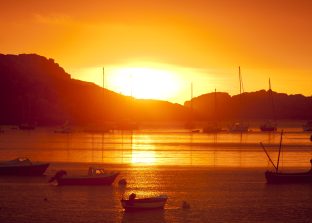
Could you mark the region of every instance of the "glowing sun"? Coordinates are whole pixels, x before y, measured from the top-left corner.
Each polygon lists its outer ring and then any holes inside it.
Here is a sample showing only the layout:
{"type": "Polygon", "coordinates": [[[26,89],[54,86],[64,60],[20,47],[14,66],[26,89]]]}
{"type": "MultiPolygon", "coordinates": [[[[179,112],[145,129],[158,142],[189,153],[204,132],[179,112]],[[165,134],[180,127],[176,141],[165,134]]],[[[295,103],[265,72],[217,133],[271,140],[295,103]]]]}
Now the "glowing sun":
{"type": "Polygon", "coordinates": [[[108,79],[110,88],[115,89],[119,93],[126,95],[132,96],[136,98],[147,99],[157,99],[166,100],[174,96],[178,93],[180,89],[179,80],[177,77],[177,75],[172,72],[164,70],[149,68],[116,68],[110,74],[109,81],[108,79]]]}

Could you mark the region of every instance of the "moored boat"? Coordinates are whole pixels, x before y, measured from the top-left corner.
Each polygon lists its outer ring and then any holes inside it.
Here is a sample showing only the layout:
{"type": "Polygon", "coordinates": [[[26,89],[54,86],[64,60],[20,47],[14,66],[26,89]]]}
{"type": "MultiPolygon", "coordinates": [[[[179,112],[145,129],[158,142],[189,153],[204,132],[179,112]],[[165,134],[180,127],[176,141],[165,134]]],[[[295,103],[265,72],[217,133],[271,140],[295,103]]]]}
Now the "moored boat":
{"type": "Polygon", "coordinates": [[[19,129],[22,130],[34,130],[36,127],[36,125],[32,123],[23,123],[19,125],[19,129]]]}
{"type": "Polygon", "coordinates": [[[303,172],[283,172],[279,171],[279,164],[282,142],[283,131],[282,130],[281,135],[277,164],[275,165],[262,143],[260,143],[269,160],[275,169],[275,171],[267,171],[265,172],[265,176],[267,183],[272,184],[276,184],[297,183],[312,183],[312,158],[310,161],[311,165],[311,169],[309,171],[303,172]]]}
{"type": "Polygon", "coordinates": [[[307,122],[303,125],[303,131],[312,131],[312,121],[309,121],[307,122]]]}
{"type": "Polygon", "coordinates": [[[119,174],[119,172],[109,172],[105,171],[101,168],[98,168],[90,167],[88,173],[88,175],[80,176],[66,176],[67,172],[63,170],[58,171],[49,181],[50,182],[54,182],[52,181],[56,180],[59,186],[68,185],[85,185],[94,186],[107,185],[111,185],[119,174]]]}
{"type": "Polygon", "coordinates": [[[271,82],[269,78],[269,88],[268,92],[271,103],[271,109],[272,117],[274,121],[268,120],[263,124],[260,126],[260,130],[263,132],[273,132],[277,130],[277,124],[275,120],[275,109],[273,97],[273,91],[271,89],[271,82]]]}
{"type": "Polygon", "coordinates": [[[229,132],[248,132],[249,130],[249,125],[245,123],[237,122],[235,123],[234,123],[230,126],[229,127],[229,132]]]}
{"type": "Polygon", "coordinates": [[[0,175],[4,175],[23,176],[40,176],[44,174],[49,165],[49,163],[34,163],[29,160],[30,159],[22,158],[18,158],[13,160],[2,162],[0,164],[0,175]]]}
{"type": "Polygon", "coordinates": [[[146,210],[163,209],[166,203],[168,198],[167,195],[162,195],[153,197],[143,198],[138,199],[134,193],[132,193],[129,197],[129,199],[122,199],[121,202],[122,206],[125,210],[126,211],[142,211],[146,210]]]}
{"type": "Polygon", "coordinates": [[[266,170],[265,175],[267,182],[267,183],[274,184],[296,183],[312,183],[312,170],[305,172],[291,173],[275,172],[271,171],[267,171],[266,170]]]}
{"type": "MultiPolygon", "coordinates": [[[[242,121],[236,122],[231,124],[228,129],[230,133],[231,132],[237,133],[248,132],[249,130],[249,125],[248,123],[244,123],[242,119],[240,120],[242,121]]],[[[244,94],[243,80],[242,82],[241,70],[239,66],[239,77],[240,87],[239,102],[239,106],[242,107],[242,91],[244,94]]],[[[242,117],[242,114],[240,114],[241,115],[242,117]]],[[[240,112],[241,113],[241,109],[240,112]]]]}
{"type": "Polygon", "coordinates": [[[269,121],[260,126],[260,130],[264,132],[272,132],[277,130],[276,123],[273,123],[269,121]]]}

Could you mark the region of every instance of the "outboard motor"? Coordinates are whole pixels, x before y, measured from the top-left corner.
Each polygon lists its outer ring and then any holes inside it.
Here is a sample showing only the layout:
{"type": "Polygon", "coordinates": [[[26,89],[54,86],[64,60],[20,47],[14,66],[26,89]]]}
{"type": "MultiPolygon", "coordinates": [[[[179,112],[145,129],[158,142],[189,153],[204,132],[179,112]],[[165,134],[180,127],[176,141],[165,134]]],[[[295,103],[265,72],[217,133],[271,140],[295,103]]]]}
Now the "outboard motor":
{"type": "Polygon", "coordinates": [[[65,175],[67,175],[67,172],[63,170],[60,170],[59,172],[58,170],[54,176],[50,178],[49,183],[54,181],[55,180],[56,180],[64,176],[65,175]]]}
{"type": "Polygon", "coordinates": [[[135,199],[136,195],[135,193],[131,193],[129,196],[129,200],[132,201],[135,199]]]}

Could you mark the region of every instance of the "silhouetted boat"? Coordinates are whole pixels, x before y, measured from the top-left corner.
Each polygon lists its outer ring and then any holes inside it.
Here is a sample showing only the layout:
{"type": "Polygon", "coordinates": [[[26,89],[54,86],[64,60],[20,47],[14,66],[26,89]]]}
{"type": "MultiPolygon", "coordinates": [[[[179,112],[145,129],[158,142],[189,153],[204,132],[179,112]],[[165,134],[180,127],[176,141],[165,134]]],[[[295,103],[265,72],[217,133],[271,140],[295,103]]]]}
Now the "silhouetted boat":
{"type": "Polygon", "coordinates": [[[72,133],[73,131],[71,127],[70,127],[68,122],[65,122],[63,125],[58,128],[54,130],[54,133],[58,133],[65,134],[72,133]]]}
{"type": "Polygon", "coordinates": [[[19,125],[19,129],[24,130],[34,130],[36,127],[36,125],[31,123],[23,123],[19,125]]]}
{"type": "Polygon", "coordinates": [[[307,122],[303,125],[303,131],[312,131],[312,121],[309,121],[307,122]]]}
{"type": "Polygon", "coordinates": [[[265,176],[268,183],[274,184],[291,183],[312,183],[312,167],[311,170],[307,171],[308,172],[289,173],[278,172],[268,171],[265,172],[265,176]]]}
{"type": "Polygon", "coordinates": [[[53,182],[55,180],[57,181],[58,185],[62,186],[65,185],[85,185],[94,186],[107,185],[111,185],[119,174],[119,172],[107,172],[100,168],[89,167],[88,175],[82,176],[66,176],[67,172],[63,170],[57,172],[49,181],[49,182],[53,182]]]}
{"type": "MultiPolygon", "coordinates": [[[[221,127],[220,127],[216,121],[212,123],[207,125],[203,128],[203,132],[206,133],[217,133],[223,131],[221,127]]],[[[217,99],[216,90],[215,88],[214,99],[214,119],[217,120],[217,99]]]]}
{"type": "MultiPolygon", "coordinates": [[[[276,123],[269,120],[264,123],[264,124],[260,126],[260,130],[266,132],[272,132],[277,130],[277,125],[276,123]]],[[[271,83],[269,78],[269,88],[268,92],[270,97],[271,102],[271,106],[273,119],[275,119],[274,116],[275,116],[274,113],[275,113],[273,97],[271,87],[271,83]]]]}
{"type": "Polygon", "coordinates": [[[281,137],[280,142],[277,164],[276,166],[270,157],[262,143],[260,143],[269,160],[275,169],[275,171],[266,171],[265,173],[265,177],[267,181],[267,183],[274,184],[296,183],[312,183],[312,158],[310,161],[311,165],[311,169],[309,171],[303,172],[280,172],[279,169],[279,164],[282,142],[283,130],[281,133],[281,137]]]}
{"type": "Polygon", "coordinates": [[[166,195],[162,195],[154,197],[145,198],[137,199],[135,194],[133,192],[129,197],[129,199],[128,200],[124,199],[121,200],[122,207],[126,210],[124,211],[142,211],[146,210],[163,209],[165,205],[168,198],[166,195]]]}
{"type": "Polygon", "coordinates": [[[229,131],[232,132],[247,132],[249,129],[249,125],[241,122],[235,122],[237,123],[233,123],[230,127],[229,125],[229,131]]]}
{"type": "MultiPolygon", "coordinates": [[[[229,131],[232,132],[247,132],[249,129],[249,125],[240,121],[241,122],[236,122],[229,126],[229,131]]],[[[244,93],[244,89],[242,80],[240,66],[239,69],[239,77],[240,87],[240,91],[239,98],[240,106],[241,108],[242,101],[241,97],[242,93],[242,90],[244,93]]]]}
{"type": "Polygon", "coordinates": [[[28,159],[22,158],[18,158],[10,161],[0,162],[0,175],[5,175],[24,176],[40,176],[44,174],[49,165],[49,163],[33,163],[28,159]]]}
{"type": "Polygon", "coordinates": [[[276,124],[271,122],[272,121],[267,121],[266,123],[260,126],[260,130],[266,132],[272,132],[277,130],[276,124]]]}

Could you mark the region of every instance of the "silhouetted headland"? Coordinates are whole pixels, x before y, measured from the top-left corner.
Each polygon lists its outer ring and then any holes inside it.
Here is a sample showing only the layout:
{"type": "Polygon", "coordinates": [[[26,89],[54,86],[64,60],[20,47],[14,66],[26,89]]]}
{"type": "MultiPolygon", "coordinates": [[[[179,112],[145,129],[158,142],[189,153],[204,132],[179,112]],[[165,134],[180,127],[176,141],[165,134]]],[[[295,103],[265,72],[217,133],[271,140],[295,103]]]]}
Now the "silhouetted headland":
{"type": "MultiPolygon", "coordinates": [[[[72,79],[70,75],[52,59],[34,54],[6,55],[0,53],[0,124],[19,124],[27,122],[36,123],[42,125],[63,124],[66,120],[73,124],[89,125],[93,123],[105,123],[110,122],[121,123],[126,120],[138,122],[149,121],[184,121],[189,119],[191,112],[194,120],[211,120],[216,118],[213,112],[217,111],[217,118],[221,120],[231,120],[241,116],[247,119],[267,119],[271,117],[270,104],[268,100],[268,91],[263,90],[250,93],[243,93],[241,97],[242,101],[240,107],[238,95],[231,96],[227,93],[216,93],[217,101],[216,109],[214,101],[215,93],[204,94],[193,99],[193,109],[190,113],[190,101],[185,102],[184,106],[160,100],[141,100],[119,94],[109,90],[101,88],[93,83],[72,79]]],[[[273,92],[277,119],[312,119],[312,98],[301,95],[290,95],[273,92]]]]}
{"type": "Polygon", "coordinates": [[[0,101],[1,105],[0,116],[0,124],[18,124],[26,122],[35,122],[40,125],[61,124],[67,121],[73,124],[92,125],[92,123],[105,123],[110,122],[125,123],[129,120],[138,122],[143,121],[175,121],[184,120],[188,111],[181,105],[158,100],[136,100],[130,97],[121,95],[88,82],[72,79],[70,75],[52,59],[48,59],[42,56],[34,54],[6,55],[0,54],[0,101]]]}

